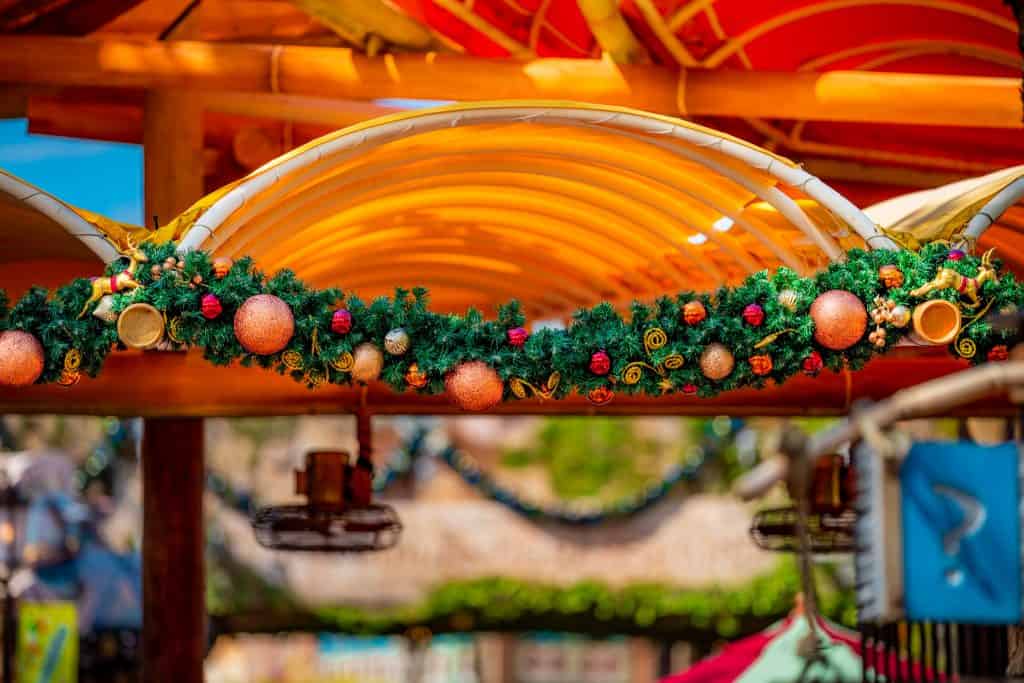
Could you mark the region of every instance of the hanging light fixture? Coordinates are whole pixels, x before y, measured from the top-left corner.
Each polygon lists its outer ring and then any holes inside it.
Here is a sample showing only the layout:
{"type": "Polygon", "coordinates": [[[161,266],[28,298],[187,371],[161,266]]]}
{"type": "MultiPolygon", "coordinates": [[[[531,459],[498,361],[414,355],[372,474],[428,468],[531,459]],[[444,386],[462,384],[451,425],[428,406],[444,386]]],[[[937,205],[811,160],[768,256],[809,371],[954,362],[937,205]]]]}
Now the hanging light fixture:
{"type": "MultiPolygon", "coordinates": [[[[853,470],[844,457],[838,454],[819,458],[814,468],[808,493],[809,507],[807,518],[809,550],[815,554],[844,553],[853,552],[855,547],[854,530],[856,515],[852,505],[855,497],[853,470]]],[[[761,510],[754,515],[750,531],[753,540],[762,549],[783,552],[795,552],[799,549],[798,526],[798,509],[794,506],[761,510]]]]}
{"type": "Polygon", "coordinates": [[[381,550],[395,546],[400,536],[402,526],[393,507],[372,502],[373,482],[369,416],[362,413],[357,416],[359,454],[354,463],[347,451],[311,451],[305,455],[305,469],[295,471],[295,491],[307,499],[306,504],[268,507],[257,512],[252,521],[256,539],[262,545],[271,549],[330,552],[361,552],[381,550]]]}

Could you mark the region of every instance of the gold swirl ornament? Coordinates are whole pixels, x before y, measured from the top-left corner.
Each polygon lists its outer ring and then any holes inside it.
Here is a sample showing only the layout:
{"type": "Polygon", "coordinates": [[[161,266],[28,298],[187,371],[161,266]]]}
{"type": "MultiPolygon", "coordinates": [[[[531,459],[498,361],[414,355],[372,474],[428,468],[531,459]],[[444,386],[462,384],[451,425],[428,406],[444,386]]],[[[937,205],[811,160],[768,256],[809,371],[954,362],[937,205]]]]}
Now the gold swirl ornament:
{"type": "Polygon", "coordinates": [[[289,350],[281,353],[281,362],[288,370],[295,371],[301,371],[304,367],[303,359],[300,353],[294,350],[289,350]]]}
{"type": "Polygon", "coordinates": [[[355,362],[353,354],[348,352],[344,352],[336,358],[330,361],[329,364],[332,368],[340,372],[351,372],[355,362]]]}
{"type": "MultiPolygon", "coordinates": [[[[634,385],[640,382],[644,374],[644,370],[651,370],[664,379],[667,370],[674,370],[682,367],[685,361],[681,354],[671,354],[656,366],[644,361],[634,361],[626,365],[621,376],[621,381],[627,385],[634,385]]],[[[645,331],[643,338],[645,350],[650,359],[652,352],[662,348],[668,343],[667,333],[661,327],[653,327],[645,331]]]]}
{"type": "Polygon", "coordinates": [[[963,337],[958,340],[955,346],[957,353],[962,357],[966,359],[972,358],[976,355],[977,349],[976,343],[971,339],[967,337],[963,337]]]}
{"type": "Polygon", "coordinates": [[[81,352],[76,349],[70,349],[65,356],[62,371],[57,383],[61,386],[68,387],[73,386],[79,382],[81,378],[81,374],[79,370],[82,359],[81,352]]]}
{"type": "Polygon", "coordinates": [[[560,382],[560,373],[556,371],[550,374],[543,388],[539,388],[531,383],[521,378],[514,377],[509,380],[510,389],[516,398],[523,399],[530,397],[528,391],[543,400],[553,398],[555,392],[560,382]]]}
{"type": "Polygon", "coordinates": [[[164,317],[166,325],[166,333],[171,342],[180,345],[184,345],[185,341],[181,336],[181,329],[182,320],[178,315],[168,321],[165,313],[164,317]]]}
{"type": "Polygon", "coordinates": [[[313,368],[306,372],[303,378],[304,382],[311,388],[318,388],[323,385],[328,381],[326,371],[315,368],[313,368]]]}

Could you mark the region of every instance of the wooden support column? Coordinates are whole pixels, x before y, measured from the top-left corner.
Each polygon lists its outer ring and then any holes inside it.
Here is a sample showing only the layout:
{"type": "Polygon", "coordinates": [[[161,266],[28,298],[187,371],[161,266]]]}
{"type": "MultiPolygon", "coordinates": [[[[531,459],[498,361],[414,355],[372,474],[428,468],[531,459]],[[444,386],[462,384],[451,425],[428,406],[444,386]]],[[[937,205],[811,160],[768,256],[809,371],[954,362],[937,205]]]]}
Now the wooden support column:
{"type": "Polygon", "coordinates": [[[206,625],[202,499],[204,487],[203,440],[203,418],[156,418],[145,420],[142,448],[143,515],[143,682],[148,683],[202,683],[206,640],[206,625]]]}
{"type": "Polygon", "coordinates": [[[199,99],[186,93],[175,91],[154,90],[146,93],[143,130],[146,223],[151,226],[153,215],[157,216],[161,224],[169,222],[203,195],[203,134],[201,105],[199,99]]]}
{"type": "MultiPolygon", "coordinates": [[[[206,624],[202,498],[204,488],[203,421],[201,417],[146,419],[142,452],[143,490],[143,683],[202,683],[203,663],[206,643],[206,624]]],[[[203,195],[202,126],[201,109],[196,99],[175,91],[151,91],[146,94],[144,116],[144,191],[147,222],[157,215],[161,223],[167,223],[203,195]]]]}

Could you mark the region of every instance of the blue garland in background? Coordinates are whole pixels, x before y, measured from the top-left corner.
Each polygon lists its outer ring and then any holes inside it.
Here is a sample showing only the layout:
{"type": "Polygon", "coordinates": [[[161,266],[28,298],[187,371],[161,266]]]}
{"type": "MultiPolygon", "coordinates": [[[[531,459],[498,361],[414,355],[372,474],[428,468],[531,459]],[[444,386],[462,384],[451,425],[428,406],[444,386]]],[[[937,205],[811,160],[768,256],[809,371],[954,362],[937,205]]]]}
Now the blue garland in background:
{"type": "MultiPolygon", "coordinates": [[[[479,467],[476,460],[469,455],[450,445],[431,455],[427,448],[429,428],[418,424],[413,432],[376,472],[374,483],[375,492],[382,493],[396,480],[411,471],[417,458],[433,456],[451,468],[466,483],[485,497],[532,521],[582,526],[598,524],[635,515],[648,509],[663,499],[681,482],[695,480],[709,460],[717,457],[743,427],[743,420],[731,419],[727,429],[722,433],[710,428],[706,429],[696,451],[697,455],[685,464],[674,465],[666,471],[662,478],[640,492],[596,509],[583,509],[567,504],[544,506],[525,499],[513,490],[503,486],[479,467]]],[[[207,488],[225,504],[242,513],[249,514],[257,507],[250,492],[237,490],[222,476],[211,470],[207,474],[207,488]]]]}
{"type": "Polygon", "coordinates": [[[511,489],[503,486],[479,467],[475,459],[452,446],[447,446],[437,456],[450,467],[469,485],[486,497],[533,521],[557,523],[582,526],[598,524],[635,515],[647,510],[666,497],[676,485],[684,481],[693,481],[698,477],[706,462],[717,455],[721,450],[743,426],[742,421],[733,419],[729,423],[729,429],[721,435],[712,430],[706,430],[702,442],[697,450],[698,455],[685,464],[671,466],[659,481],[653,483],[638,494],[629,496],[597,509],[583,509],[565,504],[549,506],[538,505],[523,498],[511,489]]]}

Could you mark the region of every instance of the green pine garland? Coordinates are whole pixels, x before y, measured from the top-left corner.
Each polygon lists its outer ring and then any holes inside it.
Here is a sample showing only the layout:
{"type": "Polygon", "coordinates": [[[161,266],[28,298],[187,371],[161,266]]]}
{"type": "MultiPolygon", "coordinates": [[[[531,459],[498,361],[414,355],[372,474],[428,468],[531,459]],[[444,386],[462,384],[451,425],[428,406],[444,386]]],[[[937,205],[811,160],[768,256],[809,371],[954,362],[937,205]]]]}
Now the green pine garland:
{"type": "MultiPolygon", "coordinates": [[[[187,345],[202,348],[207,359],[214,364],[258,365],[309,383],[307,371],[288,369],[279,354],[261,356],[248,353],[235,338],[232,319],[237,308],[252,295],[267,293],[283,298],[295,315],[295,332],[287,350],[298,353],[304,368],[322,368],[329,383],[351,383],[349,374],[329,367],[329,362],[367,341],[381,346],[388,330],[404,327],[412,341],[409,352],[401,356],[386,355],[381,378],[397,391],[407,390],[405,374],[414,362],[429,380],[420,393],[443,394],[445,375],[461,362],[479,360],[493,367],[506,383],[506,398],[516,398],[508,388],[513,377],[543,388],[554,371],[561,375],[553,396],[560,399],[574,390],[582,394],[604,386],[626,394],[642,393],[655,396],[685,388],[703,397],[742,387],[763,387],[770,381],[781,383],[801,371],[804,360],[815,350],[829,369],[860,368],[873,356],[883,354],[910,331],[886,324],[886,345],[877,348],[865,337],[841,353],[821,347],[813,340],[814,324],[809,315],[810,304],[820,293],[834,289],[851,291],[871,309],[877,295],[911,308],[919,302],[908,293],[932,279],[939,267],[949,267],[973,277],[982,261],[976,255],[947,261],[948,248],[932,243],[918,252],[851,250],[845,263],[834,263],[812,277],[801,277],[787,268],[750,275],[742,284],[710,294],[686,292],[648,304],[634,303],[627,319],[606,303],[577,312],[567,330],[537,330],[520,349],[508,344],[507,331],[526,322],[516,301],[501,306],[497,320],[488,320],[471,308],[464,316],[430,313],[426,289],[396,290],[396,295],[367,302],[336,289],[310,290],[287,269],[268,279],[246,258],[236,261],[223,279],[214,277],[212,258],[204,252],[188,252],[181,278],[166,272],[155,278],[148,266],[175,255],[175,244],[143,246],[149,260],[134,275],[143,288],[113,295],[116,313],[136,302],[150,303],[176,323],[176,336],[187,345]],[[701,373],[698,362],[703,348],[714,341],[726,345],[737,359],[734,371],[722,381],[711,381],[701,373]],[[640,360],[656,367],[671,354],[681,354],[684,364],[662,376],[647,369],[638,383],[629,385],[619,380],[628,364],[640,360]],[[684,323],[681,308],[692,299],[705,303],[708,318],[695,326],[684,323]],[[331,315],[339,306],[349,309],[354,323],[345,336],[330,332],[331,315]],[[895,264],[905,275],[904,285],[888,290],[877,276],[880,266],[895,264]],[[604,349],[613,360],[610,375],[601,377],[588,370],[592,353],[604,349]],[[200,297],[209,292],[219,297],[224,313],[210,321],[200,313],[200,297]],[[655,326],[665,331],[669,342],[647,356],[643,333],[655,326]],[[747,359],[762,352],[770,355],[774,369],[766,376],[755,375],[747,359]],[[755,327],[743,322],[742,309],[755,302],[766,312],[763,324],[755,327]],[[779,292],[788,289],[797,292],[797,305],[792,312],[777,301],[779,292]],[[754,346],[773,333],[784,333],[760,351],[754,346]],[[199,286],[188,286],[196,274],[203,278],[199,286]]],[[[115,326],[88,314],[78,317],[92,289],[88,279],[77,279],[50,296],[45,289],[33,288],[10,308],[0,291],[0,330],[23,330],[37,336],[46,352],[45,368],[38,382],[54,382],[61,378],[66,352],[75,348],[82,354],[81,371],[95,377],[111,349],[120,347],[115,326]]],[[[983,285],[980,295],[992,311],[1024,306],[1024,288],[1008,273],[983,285]]],[[[978,346],[972,362],[984,362],[991,348],[1008,343],[1010,332],[998,332],[981,319],[962,332],[978,346]]],[[[958,292],[948,288],[925,296],[958,301],[958,292]]],[[[107,268],[109,276],[125,266],[120,261],[107,268]]]]}

